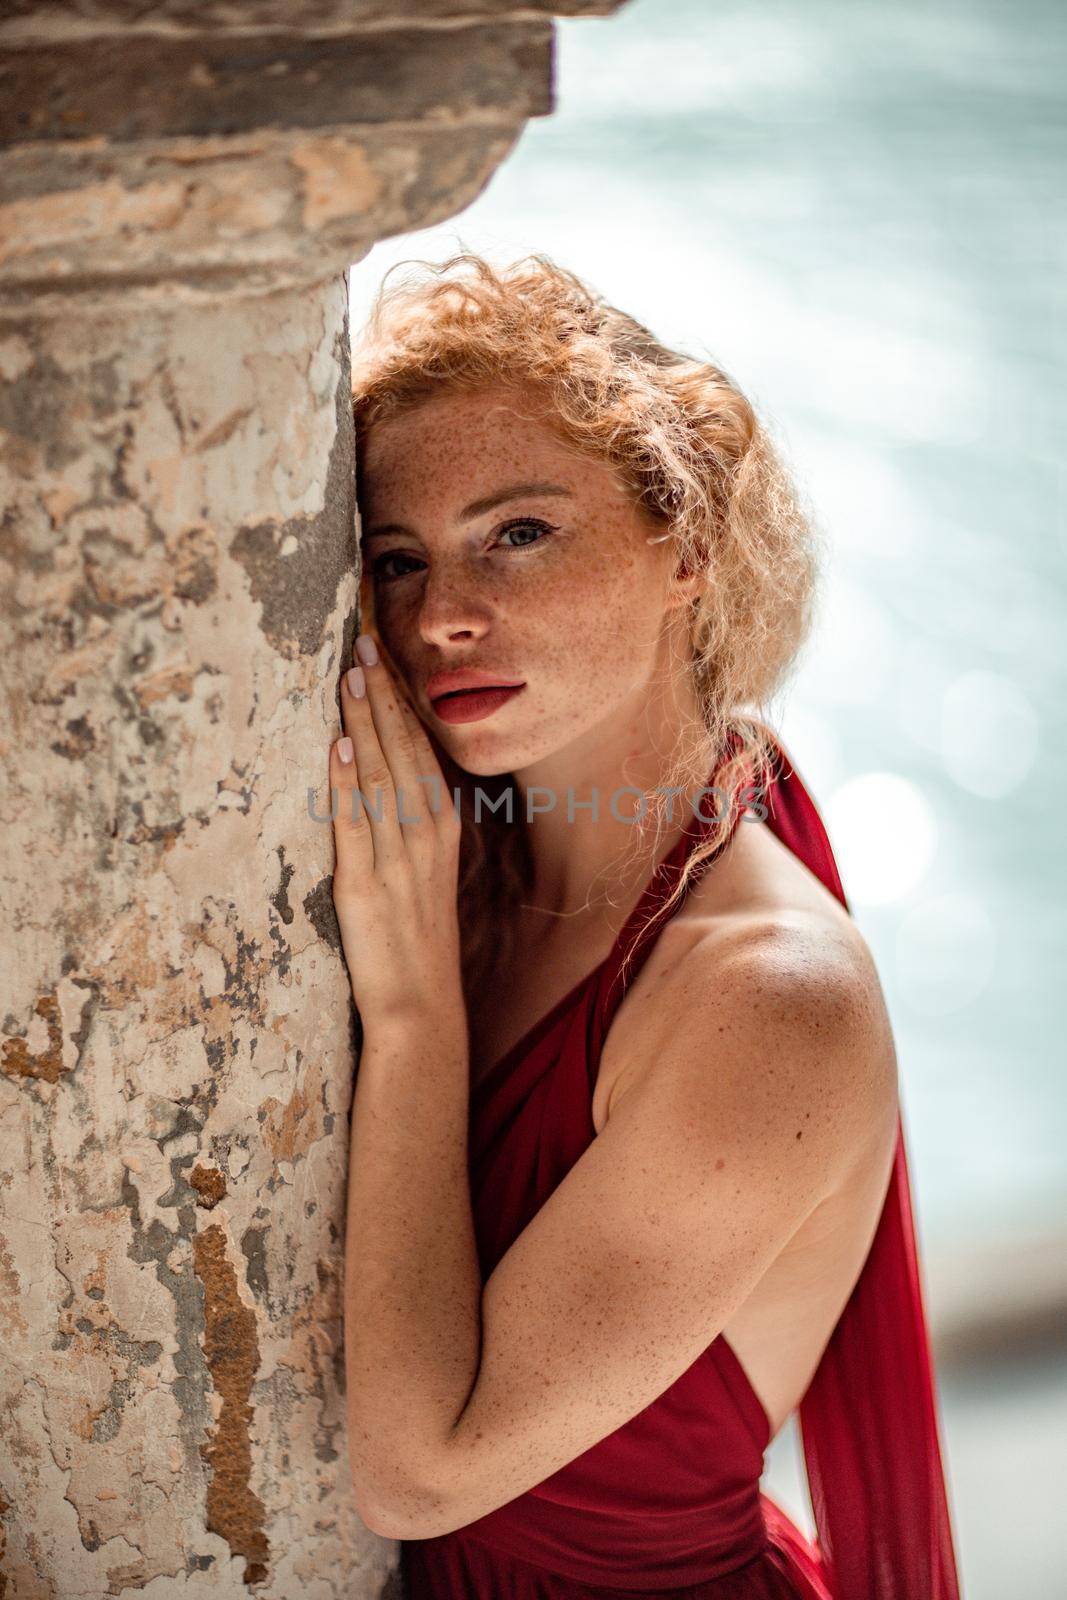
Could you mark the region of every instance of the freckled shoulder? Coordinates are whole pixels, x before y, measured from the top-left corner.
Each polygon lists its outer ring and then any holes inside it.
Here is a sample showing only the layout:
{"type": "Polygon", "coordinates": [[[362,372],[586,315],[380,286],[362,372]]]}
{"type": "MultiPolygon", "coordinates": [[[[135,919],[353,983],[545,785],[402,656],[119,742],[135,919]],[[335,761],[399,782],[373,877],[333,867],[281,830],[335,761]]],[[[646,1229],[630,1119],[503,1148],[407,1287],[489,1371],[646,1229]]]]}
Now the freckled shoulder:
{"type": "Polygon", "coordinates": [[[891,1033],[882,990],[871,952],[853,918],[811,872],[761,822],[742,825],[724,856],[692,886],[681,908],[663,929],[614,1017],[603,1048],[592,1109],[597,1134],[603,1130],[621,1091],[632,1085],[635,1072],[652,1070],[668,1051],[679,1007],[715,988],[717,971],[747,948],[758,949],[770,972],[778,962],[810,966],[813,975],[822,970],[830,987],[844,983],[871,1014],[872,1029],[883,1036],[891,1053],[891,1033]],[[673,978],[683,966],[688,975],[683,993],[673,978]]]}

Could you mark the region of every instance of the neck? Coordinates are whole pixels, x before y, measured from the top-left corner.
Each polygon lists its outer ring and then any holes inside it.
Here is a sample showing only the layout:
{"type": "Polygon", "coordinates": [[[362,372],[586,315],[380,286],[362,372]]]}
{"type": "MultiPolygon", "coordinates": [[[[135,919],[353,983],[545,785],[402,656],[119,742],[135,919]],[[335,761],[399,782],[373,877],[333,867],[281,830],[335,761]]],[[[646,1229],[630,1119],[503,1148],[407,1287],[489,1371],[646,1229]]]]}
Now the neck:
{"type": "Polygon", "coordinates": [[[649,681],[642,684],[612,716],[565,747],[514,773],[524,816],[531,806],[552,806],[530,816],[530,841],[534,863],[533,915],[586,921],[629,902],[681,833],[691,813],[690,799],[706,780],[711,756],[692,680],[677,658],[677,639],[663,637],[649,681]],[[669,785],[685,788],[661,814],[664,824],[658,832],[651,802],[642,826],[635,789],[644,794],[669,785]]]}

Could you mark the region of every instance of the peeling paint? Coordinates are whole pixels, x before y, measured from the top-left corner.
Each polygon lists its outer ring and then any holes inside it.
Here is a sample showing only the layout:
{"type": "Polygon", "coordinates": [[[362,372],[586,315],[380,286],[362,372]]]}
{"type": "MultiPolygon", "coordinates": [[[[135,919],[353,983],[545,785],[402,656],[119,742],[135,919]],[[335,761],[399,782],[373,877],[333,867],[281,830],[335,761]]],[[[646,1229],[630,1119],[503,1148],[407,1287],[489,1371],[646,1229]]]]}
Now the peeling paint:
{"type": "Polygon", "coordinates": [[[343,949],[332,891],[332,874],[320,880],[304,899],[302,909],[320,938],[336,952],[340,954],[343,949]]]}
{"type": "Polygon", "coordinates": [[[132,1338],[110,1321],[104,1329],[97,1328],[86,1318],[77,1318],[77,1332],[87,1337],[78,1343],[84,1354],[102,1356],[110,1363],[125,1364],[125,1373],[113,1376],[106,1396],[99,1406],[88,1405],[75,1425],[77,1434],[89,1443],[101,1443],[117,1437],[126,1404],[136,1392],[140,1379],[139,1369],[158,1363],[164,1349],[158,1340],[140,1341],[132,1338]]]}
{"type": "Polygon", "coordinates": [[[282,523],[264,522],[242,528],[232,541],[231,554],[247,571],[252,597],[261,607],[261,628],[276,650],[285,657],[317,655],[323,645],[328,620],[335,615],[340,581],[355,570],[358,557],[355,538],[354,440],[350,392],[350,350],[347,337],[334,343],[333,354],[342,378],[335,391],[336,428],[320,510],[312,515],[289,518],[282,523]],[[278,554],[290,539],[295,547],[284,562],[278,554]],[[339,525],[347,531],[340,541],[335,534],[339,525]]]}
{"type": "Polygon", "coordinates": [[[315,1062],[306,1066],[304,1078],[285,1103],[272,1096],[262,1100],[259,1113],[263,1126],[263,1133],[276,1162],[293,1162],[309,1152],[312,1144],[321,1137],[321,1117],[319,1091],[321,1070],[315,1062]]]}
{"type": "Polygon", "coordinates": [[[294,146],[289,158],[301,170],[304,192],[302,223],[308,231],[317,231],[325,225],[342,219],[365,215],[379,202],[384,189],[384,177],[374,167],[364,146],[342,136],[320,137],[315,142],[294,146]]]}
{"type": "Polygon", "coordinates": [[[289,884],[294,875],[295,870],[294,866],[286,861],[284,845],[280,845],[278,851],[281,867],[281,882],[278,889],[271,897],[272,903],[285,924],[289,925],[293,922],[295,914],[289,902],[287,893],[289,884]]]}
{"type": "Polygon", "coordinates": [[[267,1227],[248,1227],[241,1238],[241,1248],[247,1262],[246,1281],[258,1301],[266,1302],[268,1289],[265,1242],[268,1231],[267,1227]]]}
{"type": "Polygon", "coordinates": [[[132,1261],[155,1265],[156,1276],[174,1301],[176,1346],[170,1353],[175,1376],[170,1385],[178,1411],[176,1422],[187,1470],[199,1457],[199,1446],[209,1420],[208,1392],[209,1384],[204,1355],[197,1336],[203,1322],[203,1294],[192,1267],[171,1259],[175,1243],[191,1240],[194,1226],[192,1206],[180,1225],[181,1231],[170,1231],[158,1220],[144,1226],[137,1190],[127,1171],[122,1178],[122,1197],[129,1209],[132,1236],[126,1252],[132,1261]]]}

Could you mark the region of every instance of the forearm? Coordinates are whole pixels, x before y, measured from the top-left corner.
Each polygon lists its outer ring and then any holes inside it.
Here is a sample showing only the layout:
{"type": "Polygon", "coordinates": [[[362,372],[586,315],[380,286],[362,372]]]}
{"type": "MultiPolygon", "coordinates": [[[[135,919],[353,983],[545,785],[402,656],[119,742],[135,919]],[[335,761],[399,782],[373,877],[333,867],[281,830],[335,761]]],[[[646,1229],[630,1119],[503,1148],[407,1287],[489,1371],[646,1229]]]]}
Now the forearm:
{"type": "Polygon", "coordinates": [[[350,1457],[354,1481],[362,1503],[395,1507],[403,1516],[425,1510],[424,1486],[432,1484],[449,1435],[474,1386],[480,1355],[481,1278],[474,1232],[467,1165],[469,1066],[466,1020],[461,1007],[415,1010],[404,1021],[366,1026],[352,1109],[345,1254],[344,1334],[350,1457]]]}

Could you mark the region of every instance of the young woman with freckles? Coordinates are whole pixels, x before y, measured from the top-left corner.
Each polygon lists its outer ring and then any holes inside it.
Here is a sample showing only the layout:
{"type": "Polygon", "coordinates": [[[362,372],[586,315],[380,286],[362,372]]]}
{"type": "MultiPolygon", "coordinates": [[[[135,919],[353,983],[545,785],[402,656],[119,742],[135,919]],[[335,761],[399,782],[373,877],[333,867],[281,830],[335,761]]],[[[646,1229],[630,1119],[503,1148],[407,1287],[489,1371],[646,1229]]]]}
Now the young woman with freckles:
{"type": "Polygon", "coordinates": [[[353,366],[363,571],[362,632],[340,692],[344,735],[330,751],[330,785],[338,790],[334,901],[364,1035],[352,1108],[344,1305],[348,1438],[357,1505],[368,1526],[401,1541],[401,1569],[412,1600],[655,1596],[731,1600],[955,1600],[958,1593],[911,1209],[892,1033],[873,960],[851,917],[820,816],[764,715],[807,635],[815,580],[815,540],[786,474],[747,399],[716,366],[675,353],[542,255],[502,269],[466,254],[380,292],[353,366]],[[766,1445],[797,1409],[818,1534],[812,1544],[759,1487],[766,1445]]]}

